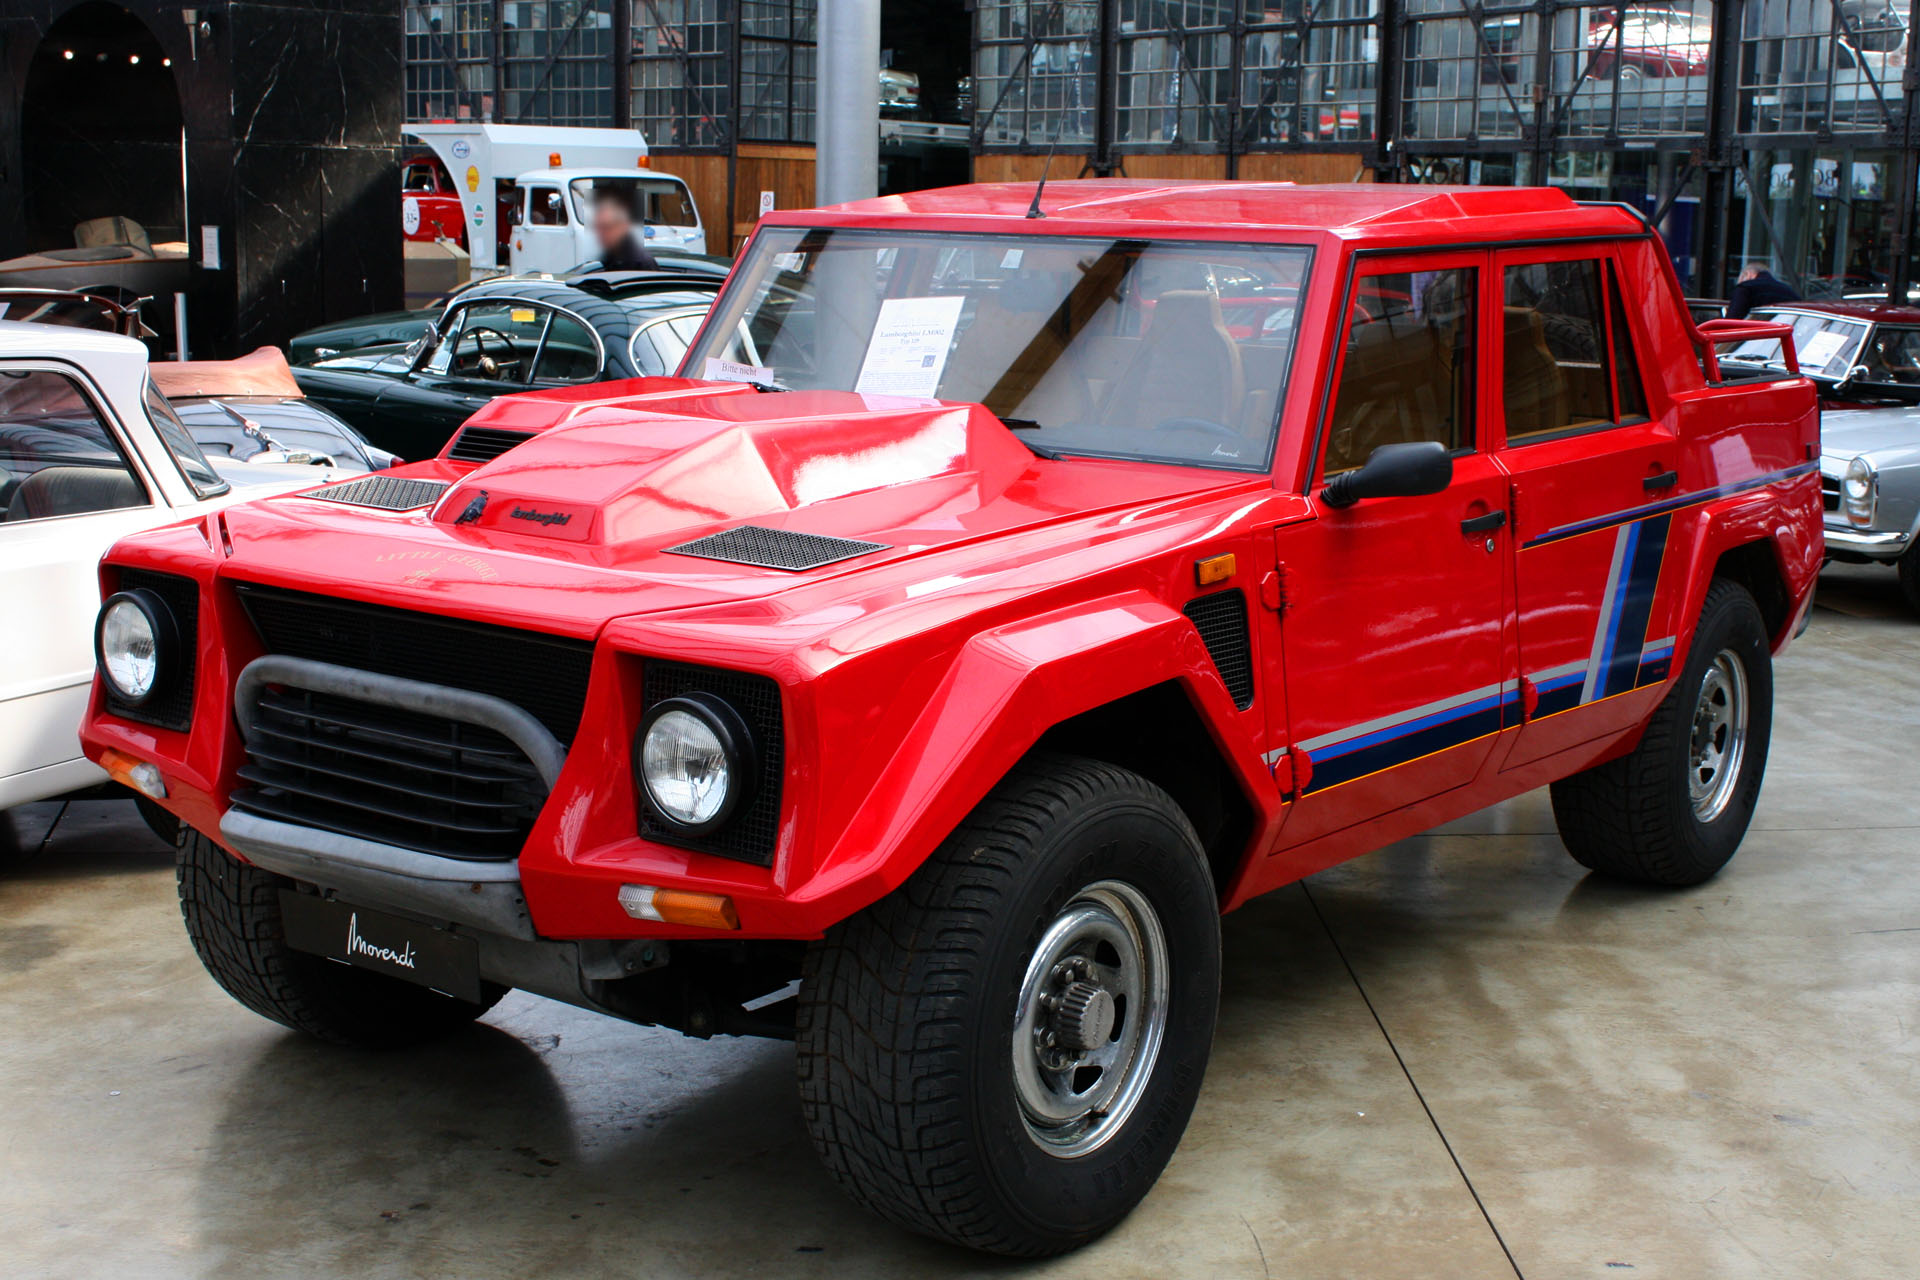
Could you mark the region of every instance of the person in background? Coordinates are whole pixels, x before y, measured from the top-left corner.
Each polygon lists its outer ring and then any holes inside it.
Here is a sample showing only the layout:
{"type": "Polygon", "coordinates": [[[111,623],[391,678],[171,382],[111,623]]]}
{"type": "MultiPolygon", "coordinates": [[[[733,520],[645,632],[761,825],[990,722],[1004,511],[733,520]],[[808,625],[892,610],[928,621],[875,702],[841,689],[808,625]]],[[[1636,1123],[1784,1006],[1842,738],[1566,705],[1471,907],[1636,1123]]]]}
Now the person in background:
{"type": "Polygon", "coordinates": [[[1750,262],[1744,267],[1730,296],[1726,314],[1727,319],[1743,319],[1755,308],[1800,301],[1800,295],[1790,286],[1774,277],[1763,262],[1750,262]]]}
{"type": "Polygon", "coordinates": [[[658,268],[658,263],[645,247],[643,228],[635,221],[633,209],[622,193],[607,188],[596,193],[594,204],[594,233],[602,251],[601,269],[605,271],[638,270],[653,270],[658,268]]]}

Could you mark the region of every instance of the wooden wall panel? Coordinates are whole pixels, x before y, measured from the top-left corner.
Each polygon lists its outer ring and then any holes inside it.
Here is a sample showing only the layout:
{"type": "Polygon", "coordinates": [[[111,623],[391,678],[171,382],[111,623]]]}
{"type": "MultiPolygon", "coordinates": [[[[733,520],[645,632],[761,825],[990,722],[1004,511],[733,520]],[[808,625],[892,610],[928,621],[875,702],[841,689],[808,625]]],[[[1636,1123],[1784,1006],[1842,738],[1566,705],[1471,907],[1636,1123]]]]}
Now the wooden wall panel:
{"type": "Polygon", "coordinates": [[[1344,183],[1372,181],[1372,171],[1359,155],[1335,153],[1259,153],[1240,156],[1238,164],[1238,176],[1243,179],[1271,181],[1290,181],[1305,184],[1344,183]]]}
{"type": "Polygon", "coordinates": [[[1228,173],[1226,156],[1210,154],[1129,154],[1121,157],[1121,173],[1128,178],[1156,180],[1224,180],[1228,173]]]}
{"type": "Polygon", "coordinates": [[[656,152],[649,155],[650,167],[681,178],[687,182],[707,232],[709,253],[724,254],[730,251],[727,181],[727,159],[724,155],[704,154],[663,154],[656,152]]]}
{"type": "Polygon", "coordinates": [[[758,219],[760,192],[775,192],[775,207],[782,210],[812,208],[815,203],[815,149],[810,146],[742,144],[738,147],[732,216],[733,248],[737,248],[751,232],[758,219]]]}
{"type": "MultiPolygon", "coordinates": [[[[974,155],[972,163],[972,181],[978,183],[1031,182],[1039,179],[1047,163],[1044,154],[996,154],[974,155]]],[[[1069,179],[1079,176],[1089,159],[1084,153],[1063,151],[1053,157],[1052,178],[1069,179]]]]}

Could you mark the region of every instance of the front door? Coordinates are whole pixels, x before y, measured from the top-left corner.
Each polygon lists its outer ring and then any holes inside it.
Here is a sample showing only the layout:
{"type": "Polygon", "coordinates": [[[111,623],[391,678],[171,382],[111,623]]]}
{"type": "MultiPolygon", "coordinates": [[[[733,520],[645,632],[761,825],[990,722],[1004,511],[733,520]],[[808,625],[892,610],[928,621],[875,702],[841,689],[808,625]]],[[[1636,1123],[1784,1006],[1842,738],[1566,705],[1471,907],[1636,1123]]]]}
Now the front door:
{"type": "Polygon", "coordinates": [[[580,262],[564,190],[554,183],[529,183],[524,190],[525,201],[520,225],[515,229],[511,267],[516,274],[532,272],[563,273],[580,262]]]}
{"type": "Polygon", "coordinates": [[[1518,695],[1505,663],[1510,611],[1506,518],[1509,485],[1486,447],[1481,385],[1488,324],[1481,298],[1488,255],[1476,252],[1362,260],[1345,311],[1348,324],[1321,433],[1315,519],[1275,531],[1284,584],[1288,709],[1295,781],[1305,780],[1282,834],[1286,845],[1298,844],[1465,784],[1479,772],[1518,695]],[[1427,440],[1442,441],[1453,454],[1453,482],[1437,495],[1364,499],[1346,508],[1331,508],[1318,494],[1327,477],[1360,466],[1380,444],[1427,440]]]}
{"type": "Polygon", "coordinates": [[[1502,301],[1495,404],[1505,440],[1498,455],[1513,479],[1518,643],[1528,717],[1502,767],[1520,765],[1625,727],[1642,716],[1646,697],[1625,696],[1664,680],[1673,650],[1673,625],[1656,607],[1675,499],[1683,497],[1678,446],[1665,406],[1651,403],[1641,375],[1629,316],[1636,310],[1622,294],[1611,245],[1506,250],[1494,256],[1495,286],[1502,301]]]}

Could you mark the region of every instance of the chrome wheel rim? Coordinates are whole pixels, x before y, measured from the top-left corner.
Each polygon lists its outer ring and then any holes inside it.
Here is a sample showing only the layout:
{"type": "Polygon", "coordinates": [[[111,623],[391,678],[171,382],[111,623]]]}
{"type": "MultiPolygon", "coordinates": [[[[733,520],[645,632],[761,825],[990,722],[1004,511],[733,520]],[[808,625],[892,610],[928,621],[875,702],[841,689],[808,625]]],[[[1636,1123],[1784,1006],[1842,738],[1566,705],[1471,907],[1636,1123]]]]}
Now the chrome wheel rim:
{"type": "Polygon", "coordinates": [[[1168,1008],[1168,956],[1164,933],[1154,909],[1137,889],[1120,881],[1097,882],[1077,894],[1044,930],[1022,979],[1012,1045],[1012,1067],[1016,1093],[1028,1132],[1044,1150],[1063,1158],[1087,1154],[1119,1131],[1145,1091],[1164,1038],[1168,1008]]]}
{"type": "Polygon", "coordinates": [[[1743,664],[1733,651],[1724,649],[1715,655],[1703,678],[1692,721],[1688,783],[1693,812],[1701,822],[1712,822],[1727,808],[1739,779],[1744,756],[1748,723],[1747,683],[1743,664]]]}

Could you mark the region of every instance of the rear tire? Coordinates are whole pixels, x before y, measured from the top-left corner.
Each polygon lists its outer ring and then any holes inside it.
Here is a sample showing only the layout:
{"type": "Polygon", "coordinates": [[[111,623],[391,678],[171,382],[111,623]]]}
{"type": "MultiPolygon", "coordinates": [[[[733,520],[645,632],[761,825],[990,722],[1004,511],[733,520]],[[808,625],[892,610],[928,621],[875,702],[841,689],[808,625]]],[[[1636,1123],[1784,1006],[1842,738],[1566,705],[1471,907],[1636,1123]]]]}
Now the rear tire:
{"type": "Polygon", "coordinates": [[[1717,578],[1708,590],[1685,666],[1649,721],[1636,748],[1624,756],[1554,783],[1550,789],[1556,824],[1567,849],[1580,864],[1599,874],[1655,885],[1692,886],[1710,879],[1736,852],[1750,822],[1764,773],[1770,738],[1773,689],[1768,633],[1756,602],[1741,585],[1717,578]]]}
{"type": "Polygon", "coordinates": [[[1119,1222],[1152,1187],[1185,1130],[1204,1074],[1217,1011],[1220,944],[1218,902],[1201,846],[1186,817],[1163,791],[1138,776],[1105,763],[1054,755],[1030,760],[1011,773],[899,890],[829,931],[806,955],[798,1016],[799,1088],[805,1119],[823,1162],[853,1198],[903,1227],[978,1250],[1028,1257],[1062,1253],[1094,1239],[1119,1222]]]}
{"type": "Polygon", "coordinates": [[[193,947],[210,975],[230,995],[252,1011],[291,1028],[335,1044],[374,1048],[400,1047],[432,1039],[473,1021],[506,993],[492,988],[490,998],[477,1005],[406,982],[297,951],[287,946],[278,894],[294,882],[239,861],[198,831],[184,827],[176,858],[180,908],[193,947]]]}

